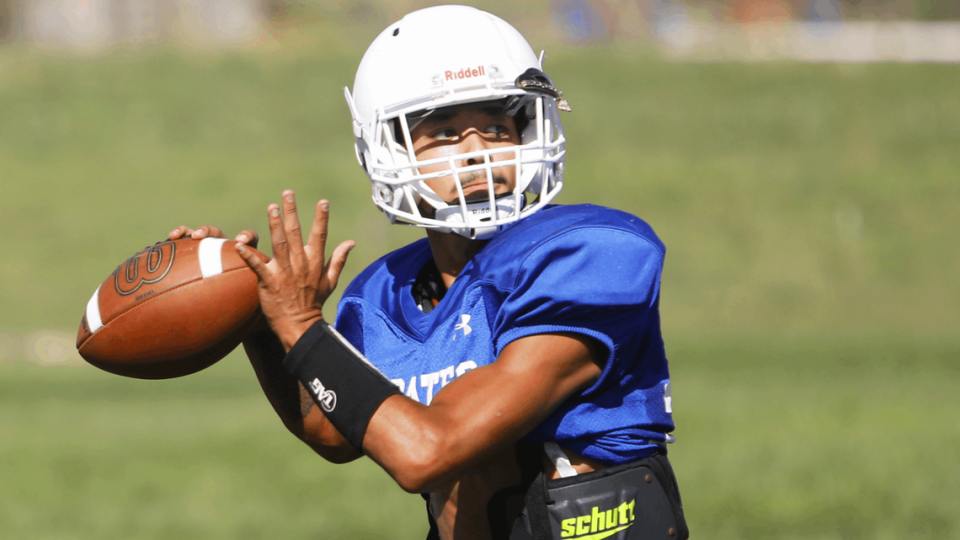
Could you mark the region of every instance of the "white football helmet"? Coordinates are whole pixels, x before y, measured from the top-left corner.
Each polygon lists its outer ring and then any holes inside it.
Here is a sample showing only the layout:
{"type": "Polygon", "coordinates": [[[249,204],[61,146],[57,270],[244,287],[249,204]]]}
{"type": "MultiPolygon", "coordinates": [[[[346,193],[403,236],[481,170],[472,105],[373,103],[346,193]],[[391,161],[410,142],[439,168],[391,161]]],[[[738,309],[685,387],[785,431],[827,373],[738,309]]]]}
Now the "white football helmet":
{"type": "Polygon", "coordinates": [[[491,14],[467,6],[439,6],[412,12],[383,31],[371,44],[359,65],[352,93],[343,88],[353,119],[357,158],[372,182],[372,199],[392,222],[418,226],[478,239],[489,238],[503,226],[531,214],[548,204],[561,191],[565,141],[557,110],[570,110],[562,95],[542,71],[541,62],[523,36],[507,22],[491,14]],[[502,99],[508,115],[520,116],[521,144],[420,161],[414,150],[410,133],[417,122],[438,108],[502,99]],[[486,172],[487,196],[485,200],[466,202],[460,181],[454,181],[459,200],[446,202],[425,184],[425,180],[480,171],[486,172]],[[515,167],[517,183],[512,193],[494,196],[494,168],[515,167]],[[418,168],[446,163],[448,170],[422,174],[418,168]]]}

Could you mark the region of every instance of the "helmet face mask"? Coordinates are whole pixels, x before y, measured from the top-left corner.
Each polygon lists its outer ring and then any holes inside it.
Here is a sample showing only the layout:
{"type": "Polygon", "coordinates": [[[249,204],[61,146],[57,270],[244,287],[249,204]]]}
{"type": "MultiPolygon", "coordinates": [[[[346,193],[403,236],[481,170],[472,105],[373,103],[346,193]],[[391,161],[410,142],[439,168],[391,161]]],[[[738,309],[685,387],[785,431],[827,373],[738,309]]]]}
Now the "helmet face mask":
{"type": "Polygon", "coordinates": [[[414,12],[388,28],[371,44],[358,70],[353,93],[344,89],[353,119],[357,157],[372,183],[374,201],[392,222],[456,233],[469,238],[489,238],[504,226],[539,210],[553,199],[562,187],[564,136],[557,112],[567,104],[540,69],[540,62],[522,36],[510,25],[491,14],[461,6],[441,6],[414,12]],[[471,152],[427,157],[414,150],[413,130],[430,116],[446,114],[452,108],[497,106],[517,122],[519,144],[488,146],[471,152]],[[426,183],[444,177],[453,179],[457,197],[442,198],[426,183]],[[485,194],[476,188],[466,196],[462,184],[464,178],[476,179],[481,174],[486,180],[485,194]],[[514,178],[514,187],[507,193],[503,193],[503,177],[514,178]]]}

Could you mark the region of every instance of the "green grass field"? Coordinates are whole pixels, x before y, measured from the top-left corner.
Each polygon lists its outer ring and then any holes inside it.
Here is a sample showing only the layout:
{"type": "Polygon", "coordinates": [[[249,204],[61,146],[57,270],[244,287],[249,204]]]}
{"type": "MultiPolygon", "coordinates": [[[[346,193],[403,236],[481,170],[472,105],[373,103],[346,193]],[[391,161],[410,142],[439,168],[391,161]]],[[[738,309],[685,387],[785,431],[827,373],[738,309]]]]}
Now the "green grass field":
{"type": "MultiPolygon", "coordinates": [[[[125,380],[88,368],[46,368],[11,364],[0,370],[0,521],[5,539],[47,539],[373,538],[416,539],[426,535],[422,500],[403,492],[369,460],[344,466],[328,465],[283,430],[262,396],[244,359],[235,354],[207,371],[179,380],[156,382],[125,380]]],[[[957,388],[960,383],[960,343],[791,343],[683,342],[671,347],[678,442],[671,450],[691,528],[697,539],[887,539],[960,537],[960,467],[955,453],[960,444],[957,388]]]]}
{"type": "MultiPolygon", "coordinates": [[[[569,141],[567,184],[560,203],[589,202],[622,208],[648,219],[669,246],[661,306],[671,366],[678,442],[671,450],[694,537],[712,539],[960,538],[960,396],[960,244],[953,233],[960,224],[960,66],[684,65],[660,63],[645,53],[602,47],[555,50],[546,65],[575,110],[564,118],[569,141]]],[[[213,223],[232,233],[247,226],[265,230],[264,208],[289,186],[304,200],[332,199],[332,239],[357,239],[347,278],[382,253],[420,236],[415,230],[390,227],[368,200],[368,186],[353,157],[348,115],[341,94],[362,52],[356,46],[318,38],[321,45],[284,52],[196,56],[164,49],[136,57],[120,52],[96,58],[58,58],[0,48],[0,317],[0,331],[21,333],[43,328],[73,331],[92,291],[119,262],[179,224],[213,223]]],[[[163,383],[126,380],[87,368],[41,368],[8,351],[0,365],[0,539],[233,538],[422,538],[425,530],[421,499],[405,494],[369,462],[334,467],[325,463],[282,430],[238,353],[198,375],[163,383]]]]}

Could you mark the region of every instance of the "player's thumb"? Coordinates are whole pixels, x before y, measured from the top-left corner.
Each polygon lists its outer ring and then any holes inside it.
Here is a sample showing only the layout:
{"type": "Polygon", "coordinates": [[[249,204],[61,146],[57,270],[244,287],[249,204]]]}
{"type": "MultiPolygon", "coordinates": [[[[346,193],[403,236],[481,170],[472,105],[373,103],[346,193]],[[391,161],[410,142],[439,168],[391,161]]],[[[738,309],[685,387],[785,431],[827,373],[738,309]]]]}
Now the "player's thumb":
{"type": "Polygon", "coordinates": [[[270,260],[270,258],[255,248],[236,241],[235,247],[240,256],[261,280],[267,276],[268,272],[266,265],[270,260]]]}
{"type": "Polygon", "coordinates": [[[332,290],[336,287],[338,282],[339,277],[346,263],[349,253],[355,246],[355,242],[351,240],[347,240],[338,245],[331,256],[327,269],[326,276],[332,290]]]}

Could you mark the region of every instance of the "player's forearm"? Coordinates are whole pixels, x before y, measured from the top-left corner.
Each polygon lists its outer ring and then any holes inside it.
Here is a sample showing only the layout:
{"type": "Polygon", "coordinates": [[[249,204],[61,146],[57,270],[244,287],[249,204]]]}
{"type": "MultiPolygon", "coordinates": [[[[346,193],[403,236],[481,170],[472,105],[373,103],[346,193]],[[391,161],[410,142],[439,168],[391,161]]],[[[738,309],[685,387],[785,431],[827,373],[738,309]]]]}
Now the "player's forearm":
{"type": "Polygon", "coordinates": [[[602,351],[585,338],[576,335],[533,335],[513,342],[505,348],[497,362],[472,370],[451,382],[439,392],[428,407],[398,394],[384,401],[370,420],[363,441],[364,453],[374,459],[406,490],[412,492],[435,491],[460,477],[464,471],[514,443],[538,425],[568,397],[592,384],[600,375],[602,362],[594,360],[602,351]]]}
{"type": "Polygon", "coordinates": [[[339,463],[351,461],[360,455],[327,420],[297,379],[286,372],[281,365],[285,353],[284,348],[276,336],[268,327],[249,334],[243,343],[246,352],[266,397],[288,430],[302,440],[316,452],[329,461],[339,463]]]}
{"type": "Polygon", "coordinates": [[[541,392],[517,392],[509,396],[497,395],[497,381],[491,376],[486,382],[482,367],[468,382],[479,383],[470,394],[458,392],[458,385],[450,384],[428,407],[398,394],[386,400],[371,420],[363,444],[364,453],[376,461],[408,492],[420,493],[440,490],[462,476],[464,472],[513,444],[542,421],[560,400],[541,392]]]}
{"type": "Polygon", "coordinates": [[[494,451],[493,447],[483,448],[454,423],[445,423],[434,410],[401,396],[395,396],[386,400],[371,421],[363,443],[364,452],[375,461],[406,491],[413,493],[422,493],[439,491],[460,477],[462,472],[474,462],[482,459],[484,451],[494,451]]]}

